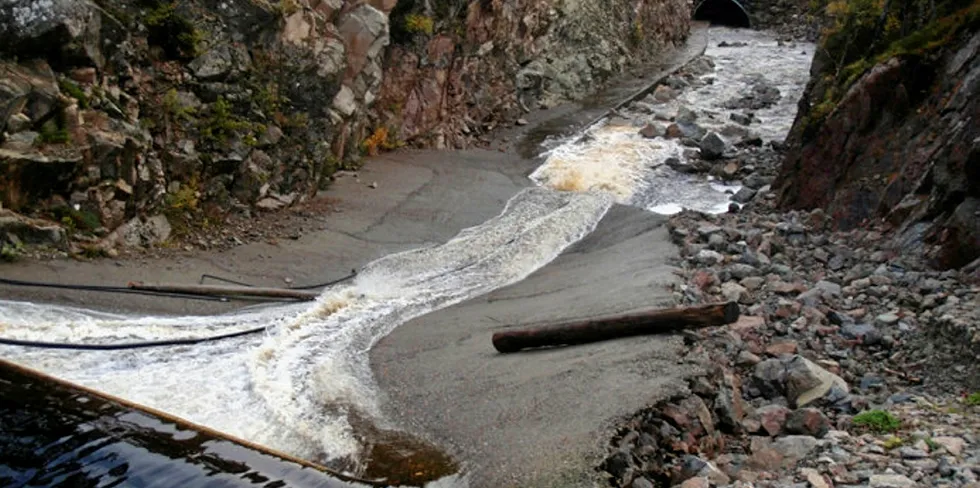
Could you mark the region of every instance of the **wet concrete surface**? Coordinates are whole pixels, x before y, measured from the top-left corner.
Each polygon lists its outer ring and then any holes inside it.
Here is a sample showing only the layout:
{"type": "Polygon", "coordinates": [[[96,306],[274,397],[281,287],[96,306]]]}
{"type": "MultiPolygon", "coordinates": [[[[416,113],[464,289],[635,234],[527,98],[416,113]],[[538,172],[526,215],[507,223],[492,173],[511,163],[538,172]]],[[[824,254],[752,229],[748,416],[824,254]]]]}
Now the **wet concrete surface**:
{"type": "MultiPolygon", "coordinates": [[[[325,282],[341,278],[368,262],[393,252],[444,242],[464,228],[479,224],[498,214],[511,197],[531,182],[523,176],[533,169],[534,163],[511,154],[494,151],[473,150],[469,151],[406,151],[384,155],[371,160],[359,171],[357,180],[351,176],[339,178],[323,195],[336,201],[335,211],[320,230],[308,233],[295,240],[282,240],[276,245],[260,242],[240,246],[224,252],[202,252],[176,258],[77,261],[73,260],[27,261],[0,265],[0,277],[11,279],[61,283],[124,286],[131,281],[196,284],[202,274],[212,274],[256,285],[283,287],[288,277],[298,285],[325,282]],[[377,189],[371,189],[368,184],[377,182],[377,189]]],[[[66,304],[107,311],[164,314],[208,314],[236,309],[250,304],[241,302],[228,303],[44,288],[30,288],[0,285],[0,299],[66,304]]]]}
{"type": "MultiPolygon", "coordinates": [[[[664,262],[673,252],[660,217],[635,209],[615,206],[589,237],[573,246],[552,263],[517,284],[403,324],[371,351],[372,365],[387,401],[385,411],[398,425],[444,446],[462,462],[474,486],[589,486],[611,422],[679,389],[689,369],[675,363],[680,340],[671,336],[632,338],[591,345],[502,356],[490,344],[491,331],[513,324],[603,315],[667,303],[670,269],[664,262]]],[[[287,276],[299,285],[334,280],[377,258],[398,251],[446,241],[462,229],[478,224],[500,213],[508,199],[531,183],[526,177],[539,162],[524,156],[536,156],[545,137],[569,135],[608,113],[611,107],[643,94],[659,78],[705,49],[696,32],[692,44],[657,68],[664,73],[628,80],[592,100],[528,114],[529,126],[504,129],[495,134],[495,141],[521,141],[509,150],[433,151],[404,151],[371,159],[357,176],[339,178],[324,195],[337,200],[337,211],[321,229],[278,244],[253,243],[222,252],[196,252],[179,258],[81,261],[61,260],[0,265],[0,277],[25,280],[122,285],[129,281],[195,283],[204,272],[263,286],[283,286],[287,276]]],[[[0,298],[67,304],[103,310],[161,314],[208,314],[242,308],[242,303],[221,303],[61,290],[0,286],[0,298]]]]}
{"type": "Polygon", "coordinates": [[[630,338],[574,347],[554,348],[506,355],[497,353],[491,345],[491,333],[513,326],[602,316],[669,304],[672,273],[665,261],[677,251],[668,239],[663,217],[630,207],[616,206],[605,216],[591,235],[570,247],[562,255],[521,282],[405,323],[371,349],[371,364],[382,391],[386,393],[385,413],[409,429],[429,437],[463,461],[473,487],[592,486],[597,462],[610,433],[605,430],[615,420],[684,388],[683,381],[693,369],[677,362],[681,340],[678,336],[653,336],[630,338]]]}

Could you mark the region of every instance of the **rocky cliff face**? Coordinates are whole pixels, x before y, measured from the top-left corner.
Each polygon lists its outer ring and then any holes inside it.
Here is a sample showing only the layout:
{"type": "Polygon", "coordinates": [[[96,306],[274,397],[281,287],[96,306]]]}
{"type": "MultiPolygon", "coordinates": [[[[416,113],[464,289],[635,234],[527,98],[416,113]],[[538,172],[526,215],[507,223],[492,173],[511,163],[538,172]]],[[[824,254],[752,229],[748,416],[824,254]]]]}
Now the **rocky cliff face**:
{"type": "Polygon", "coordinates": [[[360,155],[357,143],[349,139],[370,122],[367,108],[376,96],[381,83],[383,49],[388,43],[387,2],[297,1],[138,0],[91,2],[87,0],[4,0],[0,10],[0,144],[0,193],[5,208],[55,220],[74,231],[102,236],[128,222],[108,243],[146,244],[169,234],[169,224],[157,232],[143,232],[146,222],[135,218],[162,211],[174,228],[218,219],[229,210],[246,211],[250,205],[271,209],[290,204],[315,190],[330,174],[360,155]]]}
{"type": "Polygon", "coordinates": [[[381,122],[397,129],[399,138],[422,145],[462,147],[472,142],[475,136],[502,121],[512,122],[524,112],[564,100],[584,98],[610,77],[663,52],[664,48],[685,39],[689,31],[690,8],[685,0],[617,0],[601,2],[578,0],[487,0],[483,1],[439,0],[431,2],[401,0],[392,13],[392,45],[387,54],[386,71],[377,109],[381,122]]]}
{"type": "Polygon", "coordinates": [[[583,96],[629,64],[644,61],[687,35],[689,11],[685,0],[617,0],[604,5],[574,0],[279,0],[1,0],[0,5],[0,196],[6,209],[56,221],[74,234],[100,237],[104,245],[153,243],[174,230],[221,220],[228,211],[247,213],[251,208],[276,209],[301,200],[321,186],[336,170],[356,164],[359,157],[408,142],[420,146],[463,146],[501,121],[513,122],[525,108],[583,96]],[[144,217],[162,212],[163,229],[144,217]]]}
{"type": "Polygon", "coordinates": [[[872,8],[861,12],[836,9],[837,20],[814,63],[812,80],[800,104],[800,112],[789,140],[789,151],[776,184],[782,206],[789,208],[826,208],[840,228],[854,228],[871,219],[887,219],[897,230],[893,237],[896,253],[924,254],[942,269],[965,266],[980,257],[980,31],[980,9],[975,2],[940,2],[929,9],[912,2],[889,2],[892,11],[872,8]],[[874,21],[862,22],[861,16],[874,21]]]}

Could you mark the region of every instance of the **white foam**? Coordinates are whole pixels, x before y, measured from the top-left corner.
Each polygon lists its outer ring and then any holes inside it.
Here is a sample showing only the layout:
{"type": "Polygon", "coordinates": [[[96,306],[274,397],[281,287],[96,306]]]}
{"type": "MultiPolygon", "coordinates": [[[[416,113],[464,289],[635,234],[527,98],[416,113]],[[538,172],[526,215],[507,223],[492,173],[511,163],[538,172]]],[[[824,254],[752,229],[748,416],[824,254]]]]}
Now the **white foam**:
{"type": "Polygon", "coordinates": [[[215,317],[138,317],[94,312],[74,308],[0,301],[0,316],[4,317],[4,336],[29,339],[95,342],[204,336],[268,323],[267,334],[193,346],[121,351],[82,352],[2,347],[3,354],[13,360],[267,446],[310,459],[348,457],[356,459],[361,447],[344,415],[351,407],[366,415],[379,415],[378,400],[366,353],[376,341],[407,320],[517,281],[551,261],[566,247],[590,232],[613,202],[604,194],[555,192],[533,187],[516,195],[500,215],[480,225],[465,230],[445,244],[390,255],[366,265],[353,283],[330,288],[314,304],[277,307],[215,317]]]}
{"type": "MultiPolygon", "coordinates": [[[[640,128],[603,121],[547,151],[544,164],[532,174],[532,179],[545,186],[566,191],[605,191],[614,196],[619,203],[634,205],[656,213],[668,215],[687,209],[710,213],[728,212],[731,196],[740,186],[719,184],[708,177],[681,174],[662,165],[667,158],[677,158],[682,164],[687,162],[682,147],[676,139],[644,138],[638,133],[640,128]]],[[[797,102],[809,77],[809,65],[815,47],[807,42],[783,46],[766,33],[712,26],[706,55],[714,60],[717,69],[700,77],[706,83],[701,87],[684,89],[676,99],[656,106],[656,111],[674,116],[683,106],[698,114],[697,124],[708,130],[724,133],[726,127],[734,124],[729,118],[730,110],[725,108],[725,103],[751,93],[753,84],[761,78],[780,91],[781,97],[774,106],[754,111],[756,120],[748,130],[765,141],[784,139],[794,120],[797,102]],[[723,40],[737,47],[718,47],[723,40]]],[[[646,120],[636,120],[638,126],[646,120]]]]}
{"type": "MultiPolygon", "coordinates": [[[[555,192],[545,188],[528,189],[514,197],[498,217],[464,231],[445,244],[390,255],[365,266],[354,282],[329,288],[314,304],[268,307],[214,317],[148,317],[101,313],[78,308],[0,301],[0,335],[29,340],[99,343],[202,337],[268,325],[267,333],[200,345],[136,350],[87,352],[0,347],[7,358],[249,440],[306,458],[356,457],[361,447],[344,413],[354,408],[364,415],[378,415],[379,407],[366,353],[376,341],[407,320],[517,281],[554,259],[564,249],[590,232],[615,200],[668,215],[689,208],[711,212],[727,211],[728,194],[738,190],[703,178],[679,174],[662,164],[669,157],[683,158],[683,148],[675,141],[641,138],[637,128],[602,123],[589,129],[585,141],[557,143],[532,178],[546,187],[569,191],[555,192]]],[[[806,80],[809,56],[789,52],[805,50],[812,54],[812,45],[783,48],[765,34],[712,27],[712,45],[723,39],[750,43],[744,48],[708,48],[718,65],[714,84],[685,94],[662,109],[675,111],[682,103],[702,114],[723,113],[719,106],[746,89],[745,73],[761,72],[782,91],[783,99],[775,108],[755,112],[762,122],[752,128],[764,138],[781,140],[792,122],[796,101],[806,80]]],[[[697,122],[710,128],[726,122],[703,117],[697,122]]]]}

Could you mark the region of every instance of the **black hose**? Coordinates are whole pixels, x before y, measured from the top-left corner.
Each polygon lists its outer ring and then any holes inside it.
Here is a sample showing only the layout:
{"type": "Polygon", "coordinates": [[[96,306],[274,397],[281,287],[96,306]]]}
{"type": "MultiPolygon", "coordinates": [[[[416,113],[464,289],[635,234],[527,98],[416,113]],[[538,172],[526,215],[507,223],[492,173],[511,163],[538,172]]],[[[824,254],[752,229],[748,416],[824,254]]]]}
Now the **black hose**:
{"type": "Polygon", "coordinates": [[[242,286],[247,287],[253,287],[254,285],[229,279],[214,275],[208,274],[202,274],[199,281],[199,284],[203,284],[206,279],[210,279],[223,282],[242,286]]]}
{"type": "Polygon", "coordinates": [[[79,350],[117,350],[186,345],[192,345],[255,334],[266,330],[268,325],[256,328],[230,333],[200,338],[175,339],[139,342],[108,344],[80,344],[12,339],[0,337],[0,345],[6,345],[38,348],[79,350]]]}
{"type": "Polygon", "coordinates": [[[296,289],[308,289],[321,288],[331,286],[352,279],[357,276],[357,269],[352,269],[350,274],[338,279],[323,283],[319,284],[300,286],[290,287],[296,289]]]}

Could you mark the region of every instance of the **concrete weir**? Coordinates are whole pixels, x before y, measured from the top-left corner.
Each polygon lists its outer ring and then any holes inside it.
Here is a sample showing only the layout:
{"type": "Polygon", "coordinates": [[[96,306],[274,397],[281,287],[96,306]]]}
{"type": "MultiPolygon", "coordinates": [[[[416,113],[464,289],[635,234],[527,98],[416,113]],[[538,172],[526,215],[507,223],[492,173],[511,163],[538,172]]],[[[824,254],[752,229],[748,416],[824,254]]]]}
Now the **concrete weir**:
{"type": "Polygon", "coordinates": [[[676,336],[651,336],[611,341],[578,347],[558,348],[508,355],[498,354],[491,345],[491,334],[508,326],[597,316],[670,303],[671,268],[665,261],[677,251],[668,239],[663,217],[630,207],[614,206],[592,233],[523,281],[405,323],[377,344],[371,352],[371,366],[386,397],[386,413],[401,425],[450,449],[463,462],[473,487],[591,486],[610,422],[684,388],[684,379],[695,371],[677,363],[682,340],[676,336]]]}

